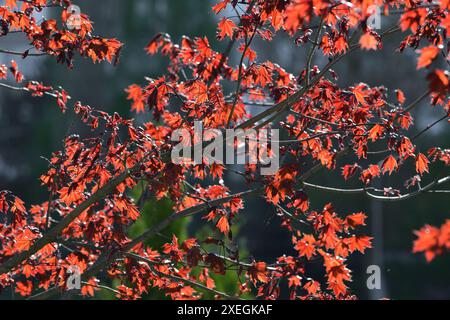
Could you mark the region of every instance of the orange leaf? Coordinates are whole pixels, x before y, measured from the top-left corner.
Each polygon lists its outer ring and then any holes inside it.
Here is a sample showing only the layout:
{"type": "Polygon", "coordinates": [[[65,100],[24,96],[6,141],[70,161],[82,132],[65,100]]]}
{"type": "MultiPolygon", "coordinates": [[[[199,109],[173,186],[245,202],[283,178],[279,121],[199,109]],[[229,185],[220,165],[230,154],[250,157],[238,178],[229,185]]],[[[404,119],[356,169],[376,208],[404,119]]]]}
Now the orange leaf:
{"type": "Polygon", "coordinates": [[[226,234],[228,233],[230,228],[229,225],[228,219],[224,216],[222,216],[218,221],[216,225],[216,226],[222,233],[226,234]]]}
{"type": "Polygon", "coordinates": [[[314,236],[306,234],[301,240],[296,243],[295,248],[299,253],[300,257],[305,256],[306,256],[308,260],[312,258],[312,257],[315,253],[316,250],[315,245],[316,241],[314,237],[314,236]]]}
{"type": "Polygon", "coordinates": [[[16,244],[15,248],[19,251],[23,251],[28,250],[31,246],[33,240],[37,237],[33,232],[28,229],[25,229],[22,233],[17,236],[16,240],[16,244]]]}
{"type": "Polygon", "coordinates": [[[304,289],[308,291],[308,294],[313,295],[315,295],[320,288],[320,283],[316,281],[312,280],[311,280],[304,285],[304,289]]]}
{"type": "Polygon", "coordinates": [[[416,159],[416,171],[422,175],[425,172],[429,173],[429,166],[428,168],[429,161],[427,157],[424,154],[420,153],[419,153],[416,159]]]}
{"type": "Polygon", "coordinates": [[[356,250],[360,251],[362,254],[368,248],[372,248],[371,241],[372,237],[364,236],[352,236],[352,237],[343,240],[348,246],[350,251],[352,252],[356,250]]]}
{"type": "Polygon", "coordinates": [[[200,104],[206,102],[208,99],[208,90],[207,86],[204,82],[200,81],[195,81],[188,85],[188,92],[191,98],[195,100],[196,103],[200,104]]]}
{"type": "Polygon", "coordinates": [[[271,17],[271,23],[275,30],[277,31],[282,27],[283,21],[283,14],[279,11],[275,9],[273,9],[270,15],[271,17]]]}
{"type": "Polygon", "coordinates": [[[218,25],[219,31],[219,38],[221,39],[227,36],[231,38],[233,37],[233,31],[236,26],[232,20],[223,18],[219,23],[218,25]]]}
{"type": "Polygon", "coordinates": [[[229,0],[226,0],[222,1],[217,4],[212,8],[215,13],[217,14],[224,9],[225,9],[229,2],[229,0]]]}
{"type": "Polygon", "coordinates": [[[404,103],[406,99],[404,94],[402,90],[399,89],[395,90],[395,91],[397,99],[397,101],[401,104],[403,104],[404,103]]]}
{"type": "Polygon", "coordinates": [[[15,9],[13,8],[17,7],[17,3],[15,2],[18,0],[6,0],[6,6],[7,6],[12,9],[15,9]]]}
{"type": "Polygon", "coordinates": [[[253,283],[255,283],[259,281],[263,283],[267,283],[269,279],[268,278],[266,274],[267,270],[266,263],[264,262],[254,262],[252,266],[248,269],[248,273],[253,283]]]}
{"type": "Polygon", "coordinates": [[[436,58],[440,51],[438,47],[432,46],[428,46],[421,49],[416,51],[421,54],[420,55],[418,59],[417,69],[423,68],[429,66],[435,58],[436,58]]]}
{"type": "Polygon", "coordinates": [[[145,108],[144,99],[144,92],[142,88],[139,86],[134,84],[130,86],[125,90],[128,94],[127,99],[129,100],[133,100],[132,110],[136,110],[137,113],[144,112],[145,108]]]}
{"type": "Polygon", "coordinates": [[[345,221],[350,227],[354,228],[359,225],[365,225],[365,220],[367,217],[364,213],[360,212],[362,213],[358,213],[350,215],[346,217],[345,221]]]}
{"type": "Polygon", "coordinates": [[[421,230],[415,232],[418,239],[414,241],[413,253],[424,252],[427,263],[433,260],[436,254],[436,250],[437,248],[440,231],[438,228],[429,225],[425,225],[421,230]]]}
{"type": "Polygon", "coordinates": [[[29,280],[25,281],[27,282],[17,282],[15,292],[19,293],[20,295],[25,297],[30,296],[32,292],[33,286],[32,282],[29,280]]]}
{"type": "Polygon", "coordinates": [[[288,283],[289,288],[293,287],[297,287],[301,285],[301,277],[296,275],[294,275],[290,277],[289,276],[288,283]]]}
{"type": "Polygon", "coordinates": [[[365,106],[367,103],[365,99],[365,95],[363,91],[363,88],[366,86],[363,84],[361,84],[359,85],[353,89],[353,93],[358,101],[360,103],[365,106]]]}
{"type": "Polygon", "coordinates": [[[383,174],[384,172],[385,174],[388,170],[390,176],[394,170],[398,168],[398,164],[397,161],[393,155],[390,155],[389,157],[385,159],[382,165],[383,174]]]}
{"type": "Polygon", "coordinates": [[[377,50],[378,46],[378,41],[373,35],[368,32],[366,32],[366,33],[362,35],[359,41],[359,43],[362,49],[369,50],[377,50]]]}
{"type": "Polygon", "coordinates": [[[377,125],[373,126],[369,133],[369,134],[368,138],[372,140],[372,142],[374,142],[380,138],[383,134],[385,129],[382,125],[376,124],[377,125]]]}
{"type": "Polygon", "coordinates": [[[17,197],[16,198],[15,196],[14,205],[17,209],[18,210],[23,213],[27,212],[26,211],[26,207],[25,209],[24,202],[22,200],[17,197]]]}

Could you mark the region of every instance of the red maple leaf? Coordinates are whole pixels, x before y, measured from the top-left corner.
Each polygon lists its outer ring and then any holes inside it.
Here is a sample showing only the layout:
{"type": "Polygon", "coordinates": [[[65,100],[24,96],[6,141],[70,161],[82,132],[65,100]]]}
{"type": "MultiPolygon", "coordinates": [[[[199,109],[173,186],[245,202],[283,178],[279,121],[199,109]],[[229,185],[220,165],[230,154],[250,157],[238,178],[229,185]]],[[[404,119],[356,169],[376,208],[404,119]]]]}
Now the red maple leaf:
{"type": "Polygon", "coordinates": [[[425,172],[429,173],[429,166],[428,168],[429,162],[429,161],[427,157],[424,154],[420,153],[419,153],[416,158],[416,171],[422,175],[425,172]]]}
{"type": "Polygon", "coordinates": [[[229,19],[223,18],[219,23],[218,27],[219,29],[219,39],[223,39],[226,35],[227,36],[231,38],[233,37],[234,30],[236,27],[236,26],[233,21],[229,19]]]}
{"type": "Polygon", "coordinates": [[[429,66],[435,58],[436,58],[440,51],[440,49],[434,46],[428,46],[418,50],[418,53],[420,53],[420,55],[418,59],[417,69],[423,68],[429,66]]]}
{"type": "Polygon", "coordinates": [[[383,173],[389,172],[389,175],[391,175],[393,171],[397,169],[398,167],[398,163],[396,159],[393,155],[391,155],[385,159],[382,165],[382,169],[383,173]]]}

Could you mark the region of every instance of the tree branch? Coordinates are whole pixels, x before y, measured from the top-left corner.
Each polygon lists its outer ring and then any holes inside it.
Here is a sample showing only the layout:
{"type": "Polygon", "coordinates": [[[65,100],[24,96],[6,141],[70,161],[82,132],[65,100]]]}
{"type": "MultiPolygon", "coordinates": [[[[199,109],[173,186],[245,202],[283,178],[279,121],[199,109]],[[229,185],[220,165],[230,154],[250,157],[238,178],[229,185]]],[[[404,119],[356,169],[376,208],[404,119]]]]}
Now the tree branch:
{"type": "Polygon", "coordinates": [[[23,51],[25,52],[11,51],[13,50],[0,49],[0,53],[10,54],[13,55],[19,55],[23,57],[33,56],[36,57],[41,57],[47,55],[47,53],[29,53],[25,54],[26,51],[29,51],[27,50],[23,51]]]}
{"type": "MultiPolygon", "coordinates": [[[[149,229],[122,247],[121,252],[127,252],[133,249],[138,244],[151,238],[157,234],[171,223],[179,219],[184,218],[203,211],[204,210],[230,201],[236,198],[262,194],[263,189],[255,189],[212,200],[207,203],[203,203],[172,214],[161,222],[149,229]]],[[[104,251],[93,265],[93,266],[86,271],[81,276],[83,280],[87,280],[99,273],[103,269],[108,265],[110,261],[116,259],[120,253],[113,255],[108,251],[104,251]]],[[[29,298],[32,300],[41,300],[50,298],[57,294],[63,292],[63,288],[58,286],[29,298]]]]}
{"type": "Polygon", "coordinates": [[[136,260],[144,262],[148,265],[152,272],[158,275],[158,276],[167,278],[187,284],[209,292],[223,297],[230,300],[236,299],[239,300],[243,300],[242,298],[236,297],[231,296],[226,293],[210,288],[200,283],[173,275],[163,273],[153,268],[150,267],[158,263],[156,263],[146,258],[133,253],[124,253],[124,255],[136,260]]]}
{"type": "Polygon", "coordinates": [[[50,243],[55,241],[60,233],[82,213],[94,204],[103,198],[114,192],[115,188],[127,178],[129,177],[129,171],[127,170],[101,188],[95,193],[80,204],[67,215],[55,226],[39,239],[26,251],[20,252],[7,260],[0,265],[0,274],[2,274],[10,271],[15,267],[19,265],[36,253],[45,246],[50,243]]]}
{"type": "Polygon", "coordinates": [[[432,188],[450,181],[450,176],[448,176],[440,179],[437,179],[431,183],[424,187],[414,192],[402,195],[396,196],[381,196],[368,192],[370,191],[383,192],[383,190],[372,188],[373,187],[367,188],[347,189],[328,187],[305,182],[302,184],[307,188],[334,193],[343,194],[359,194],[364,193],[370,198],[381,201],[388,202],[403,201],[419,195],[425,193],[433,191],[432,188]]]}

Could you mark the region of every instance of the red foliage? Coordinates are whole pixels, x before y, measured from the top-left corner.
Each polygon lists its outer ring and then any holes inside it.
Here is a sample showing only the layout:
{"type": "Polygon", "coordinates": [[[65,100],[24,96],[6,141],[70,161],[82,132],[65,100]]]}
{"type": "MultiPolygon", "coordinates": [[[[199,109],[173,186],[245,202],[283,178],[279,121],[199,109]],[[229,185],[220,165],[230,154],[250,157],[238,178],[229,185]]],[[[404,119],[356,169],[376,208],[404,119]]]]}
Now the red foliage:
{"type": "MultiPolygon", "coordinates": [[[[28,207],[8,190],[0,192],[0,290],[15,284],[16,291],[24,297],[41,292],[48,298],[65,290],[72,266],[76,266],[82,274],[83,286],[79,292],[84,296],[94,296],[100,287],[98,275],[102,269],[119,284],[113,291],[120,299],[138,299],[153,289],[159,289],[172,299],[199,299],[208,291],[218,298],[231,296],[216,290],[211,274],[223,275],[234,271],[240,279],[237,297],[249,292],[264,299],[278,299],[285,283],[292,299],[355,299],[349,288],[351,274],[346,260],[357,251],[363,253],[371,247],[371,237],[361,234],[367,215],[362,212],[339,217],[331,204],[316,212],[308,196],[309,189],[350,193],[359,192],[378,200],[402,200],[431,190],[449,180],[446,176],[405,194],[388,186],[378,189],[371,186],[372,181],[386,173],[390,175],[402,170],[411,176],[407,188],[416,186],[422,174],[431,172],[431,162],[450,166],[450,150],[437,147],[425,154],[417,151],[416,139],[428,129],[409,139],[413,118],[410,112],[416,103],[404,107],[406,97],[400,89],[391,96],[386,88],[359,83],[351,87],[339,87],[332,67],[349,53],[359,49],[381,50],[384,37],[401,30],[405,35],[398,51],[419,48],[418,68],[430,68],[433,60],[449,58],[444,36],[450,34],[449,5],[419,1],[392,1],[384,5],[385,15],[393,8],[405,10],[399,17],[400,29],[394,26],[380,33],[367,25],[367,7],[379,1],[292,0],[288,1],[238,1],[223,0],[213,7],[214,14],[223,14],[227,7],[241,5],[247,12],[239,17],[222,17],[218,25],[218,39],[228,41],[241,57],[239,65],[231,65],[229,53],[217,52],[206,37],[184,38],[176,45],[167,33],[155,36],[145,49],[150,56],[159,52],[170,59],[167,73],[157,79],[146,78],[144,85],[132,84],[126,89],[132,112],[152,112],[155,121],[139,126],[134,120],[100,111],[78,102],[72,106],[82,122],[92,129],[91,137],[67,136],[62,150],[52,153],[48,169],[39,179],[51,195],[50,201],[28,207]],[[225,185],[222,176],[226,166],[219,164],[173,164],[168,159],[173,145],[170,137],[175,128],[193,132],[194,122],[200,120],[207,129],[266,127],[275,123],[289,134],[281,150],[284,161],[274,176],[258,176],[257,165],[246,165],[245,172],[236,172],[248,181],[248,191],[234,193],[225,185]],[[280,218],[282,227],[290,232],[295,255],[291,256],[281,252],[277,261],[269,262],[243,259],[232,245],[232,228],[243,211],[246,197],[260,196],[280,218]],[[299,75],[293,75],[272,61],[258,61],[252,42],[256,37],[269,43],[277,32],[293,36],[292,42],[310,48],[307,64],[299,75]],[[160,248],[150,248],[144,243],[176,220],[201,212],[214,237],[180,239],[178,235],[160,248]],[[172,200],[174,213],[136,238],[130,238],[127,230],[141,215],[141,205],[149,197],[172,200]],[[356,175],[362,182],[362,189],[348,190],[315,185],[307,182],[320,168],[339,171],[338,159],[349,153],[354,161],[341,166],[345,181],[356,175]],[[143,181],[146,189],[138,203],[132,200],[130,191],[143,181]],[[312,56],[317,51],[329,57],[329,63],[323,66],[312,65],[312,56]],[[252,102],[266,107],[261,114],[252,117],[247,107],[252,102]],[[318,267],[319,260],[324,278],[310,279],[310,268],[318,267]],[[236,83],[236,91],[227,92],[227,82],[236,83]],[[196,185],[189,185],[187,177],[195,177],[196,185]],[[416,172],[408,172],[408,163],[415,165],[416,172]],[[289,111],[285,121],[279,121],[285,111],[289,111]],[[384,151],[372,153],[381,146],[384,151]],[[371,156],[382,153],[381,159],[371,156]]],[[[122,44],[117,39],[107,39],[92,35],[92,21],[83,13],[79,29],[67,30],[63,25],[71,16],[66,9],[72,2],[68,0],[54,0],[50,2],[60,13],[62,19],[37,21],[33,15],[47,5],[46,0],[8,1],[0,9],[2,37],[11,31],[24,33],[36,52],[15,53],[26,59],[36,54],[48,55],[72,68],[75,53],[94,61],[117,63],[122,44]]],[[[448,221],[441,229],[428,226],[418,232],[413,252],[424,252],[428,260],[450,248],[450,225],[448,221]]],[[[431,68],[428,72],[429,88],[420,99],[441,107],[449,118],[449,72],[431,68]]],[[[48,95],[55,98],[60,109],[66,111],[70,97],[65,91],[32,81],[22,87],[14,87],[38,96],[48,95]]],[[[24,80],[16,62],[12,62],[9,71],[17,84],[24,80]]],[[[7,79],[8,66],[0,66],[0,79],[7,79]]]]}
{"type": "Polygon", "coordinates": [[[445,224],[444,224],[439,228],[427,225],[418,231],[415,231],[416,236],[418,237],[414,242],[413,252],[423,252],[427,261],[429,262],[433,260],[436,256],[444,253],[450,251],[450,220],[447,220],[445,224]]]}

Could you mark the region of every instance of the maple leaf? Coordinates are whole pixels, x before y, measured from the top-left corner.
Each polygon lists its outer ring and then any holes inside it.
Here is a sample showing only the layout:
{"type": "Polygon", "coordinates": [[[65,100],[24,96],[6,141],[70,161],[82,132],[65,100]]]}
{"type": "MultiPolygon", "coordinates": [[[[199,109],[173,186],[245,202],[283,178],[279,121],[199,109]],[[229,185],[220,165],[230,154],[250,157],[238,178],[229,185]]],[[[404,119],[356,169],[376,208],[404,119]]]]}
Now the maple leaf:
{"type": "Polygon", "coordinates": [[[294,287],[299,287],[301,284],[301,277],[297,275],[294,275],[288,278],[288,284],[289,288],[294,287]]]}
{"type": "Polygon", "coordinates": [[[385,130],[384,126],[377,124],[372,127],[372,128],[369,132],[368,138],[372,140],[372,142],[374,142],[380,138],[383,134],[385,130]]]}
{"type": "Polygon", "coordinates": [[[414,155],[413,153],[415,149],[415,147],[412,143],[410,139],[406,137],[402,137],[402,138],[399,144],[398,143],[397,151],[401,159],[406,159],[409,157],[414,155]]]}
{"type": "Polygon", "coordinates": [[[284,24],[284,28],[292,34],[294,34],[302,25],[302,24],[310,21],[311,12],[312,8],[310,3],[300,0],[295,0],[286,8],[285,15],[286,16],[284,24]]]}
{"type": "Polygon", "coordinates": [[[12,9],[16,8],[17,6],[17,0],[6,0],[6,6],[7,6],[12,9]]]}
{"type": "Polygon", "coordinates": [[[345,37],[341,36],[335,41],[334,46],[335,44],[336,53],[340,54],[346,52],[348,48],[348,43],[345,37]]]}
{"type": "Polygon", "coordinates": [[[378,48],[378,41],[376,37],[369,32],[365,32],[360,38],[359,43],[362,49],[369,50],[377,50],[378,48]]]}
{"type": "Polygon", "coordinates": [[[194,267],[198,265],[199,261],[201,261],[202,257],[201,251],[199,246],[194,246],[196,247],[190,248],[187,252],[186,259],[188,264],[190,267],[194,267]]]}
{"type": "Polygon", "coordinates": [[[7,213],[7,212],[9,209],[9,205],[4,193],[0,193],[0,212],[3,213],[7,213]]]}
{"type": "Polygon", "coordinates": [[[365,94],[363,90],[364,90],[365,86],[365,84],[361,84],[359,85],[353,89],[353,93],[355,96],[358,102],[362,104],[363,106],[367,105],[367,103],[365,99],[365,94]]]}
{"type": "Polygon", "coordinates": [[[196,245],[197,247],[197,239],[193,238],[192,238],[185,240],[182,245],[183,248],[188,250],[195,247],[196,245]]]}
{"type": "Polygon", "coordinates": [[[24,213],[26,212],[26,207],[25,209],[24,203],[20,198],[16,197],[15,196],[14,203],[14,207],[21,212],[24,213]]]}
{"type": "Polygon", "coordinates": [[[7,75],[8,67],[6,65],[2,64],[0,67],[0,79],[7,79],[7,75]]]}
{"type": "Polygon", "coordinates": [[[220,258],[213,254],[208,254],[206,258],[204,258],[205,262],[206,263],[207,263],[216,274],[222,274],[222,275],[226,273],[225,268],[224,260],[220,258]]]}
{"type": "Polygon", "coordinates": [[[62,189],[57,192],[60,194],[60,198],[65,204],[69,205],[77,201],[81,200],[83,196],[78,187],[76,185],[74,186],[60,188],[62,189]]]}
{"type": "Polygon", "coordinates": [[[255,82],[256,84],[260,83],[262,87],[264,87],[269,83],[271,82],[271,73],[268,66],[264,65],[262,65],[257,68],[257,70],[254,76],[255,82]]]}
{"type": "Polygon", "coordinates": [[[357,250],[362,253],[364,253],[367,248],[371,248],[372,247],[371,242],[372,238],[367,236],[352,236],[352,237],[344,239],[343,241],[348,245],[350,252],[357,250]]]}
{"type": "Polygon", "coordinates": [[[413,123],[413,119],[410,113],[408,111],[407,113],[401,114],[398,118],[397,120],[400,124],[403,129],[408,130],[413,123]]]}
{"type": "Polygon", "coordinates": [[[295,180],[295,175],[298,173],[290,167],[281,167],[275,175],[272,184],[266,186],[267,200],[277,205],[281,200],[285,200],[287,194],[291,194],[294,186],[295,180]]]}
{"type": "Polygon", "coordinates": [[[398,168],[398,164],[396,158],[392,155],[391,155],[385,159],[382,164],[382,169],[383,173],[385,173],[389,171],[389,175],[391,175],[393,171],[397,169],[398,168]]]}
{"type": "Polygon", "coordinates": [[[266,273],[267,273],[267,267],[265,262],[254,262],[250,268],[248,269],[248,273],[253,283],[255,283],[259,281],[263,283],[267,283],[269,280],[266,273]]]}
{"type": "Polygon", "coordinates": [[[31,295],[33,289],[33,285],[31,281],[29,280],[25,281],[27,282],[17,282],[15,287],[15,292],[19,293],[22,296],[27,297],[31,295]]]}
{"type": "Polygon", "coordinates": [[[271,13],[270,12],[271,23],[275,30],[277,31],[282,27],[283,23],[283,14],[279,11],[277,9],[273,9],[271,13]]]}
{"type": "Polygon", "coordinates": [[[299,191],[301,192],[296,192],[293,198],[294,198],[294,201],[293,202],[288,204],[288,207],[293,207],[299,210],[304,213],[305,212],[308,210],[309,206],[309,202],[308,197],[306,193],[299,191]]]}
{"type": "Polygon", "coordinates": [[[358,213],[350,215],[346,217],[345,221],[351,228],[355,228],[357,226],[361,225],[365,225],[365,220],[367,217],[364,213],[360,212],[362,213],[358,213]]]}
{"type": "Polygon", "coordinates": [[[420,55],[418,59],[417,69],[420,69],[429,66],[435,58],[436,58],[440,51],[440,49],[434,46],[428,46],[416,51],[421,54],[420,55]]]}
{"type": "Polygon", "coordinates": [[[328,288],[332,290],[335,295],[335,296],[339,297],[345,295],[347,292],[347,287],[343,281],[330,280],[328,283],[328,288]]]}
{"type": "Polygon", "coordinates": [[[431,92],[439,96],[437,97],[444,96],[449,90],[449,80],[448,73],[447,71],[437,70],[432,71],[427,77],[427,79],[429,82],[429,88],[431,92]]]}
{"type": "Polygon", "coordinates": [[[158,33],[156,36],[154,36],[145,48],[145,50],[148,54],[152,55],[156,53],[161,46],[165,43],[170,43],[170,36],[166,34],[162,33],[158,33]]]}
{"type": "Polygon", "coordinates": [[[401,104],[403,104],[404,103],[406,99],[403,91],[399,89],[398,89],[396,90],[395,90],[397,101],[401,104]]]}
{"type": "Polygon", "coordinates": [[[208,90],[207,86],[204,82],[200,81],[196,80],[198,81],[194,81],[187,85],[189,96],[198,104],[205,103],[208,99],[208,90]]]}
{"type": "Polygon", "coordinates": [[[127,99],[132,100],[133,100],[132,110],[136,110],[136,112],[141,113],[139,112],[144,112],[145,107],[144,100],[144,93],[141,87],[137,85],[131,85],[125,90],[128,94],[127,99]]]}
{"type": "Polygon", "coordinates": [[[320,289],[320,283],[316,281],[312,280],[310,280],[304,285],[304,289],[307,290],[308,294],[313,295],[315,295],[320,289]]]}
{"type": "Polygon", "coordinates": [[[450,219],[447,219],[445,223],[441,226],[440,231],[440,235],[438,241],[439,241],[439,245],[443,248],[450,250],[450,219]]]}
{"type": "Polygon", "coordinates": [[[32,265],[29,264],[25,264],[22,269],[22,273],[24,274],[27,279],[36,274],[35,270],[32,265]]]}
{"type": "Polygon", "coordinates": [[[416,10],[412,10],[404,13],[401,17],[400,22],[400,26],[402,30],[403,31],[407,30],[409,27],[413,33],[417,32],[418,28],[423,22],[423,17],[427,15],[427,11],[426,8],[419,8],[416,10]]]}
{"type": "Polygon", "coordinates": [[[419,153],[416,158],[416,171],[422,175],[425,172],[429,173],[429,169],[428,164],[429,166],[429,161],[427,157],[424,154],[420,153],[419,153]]]}
{"type": "Polygon", "coordinates": [[[229,232],[230,228],[228,220],[226,216],[221,216],[223,217],[220,217],[216,225],[216,226],[222,233],[227,234],[229,232]]]}
{"type": "Polygon", "coordinates": [[[96,280],[92,278],[88,281],[87,281],[86,285],[82,286],[81,291],[81,295],[84,296],[89,296],[94,297],[95,295],[95,289],[97,288],[97,284],[96,280]]]}
{"type": "Polygon", "coordinates": [[[342,169],[342,174],[345,180],[347,180],[351,178],[356,172],[357,170],[362,169],[357,165],[359,164],[355,164],[351,165],[345,165],[342,169]]]}
{"type": "Polygon", "coordinates": [[[29,229],[27,228],[21,233],[16,237],[16,248],[19,252],[27,250],[31,247],[32,241],[38,236],[29,229]]]}
{"type": "Polygon", "coordinates": [[[420,252],[424,252],[427,262],[429,262],[433,260],[437,253],[437,248],[440,231],[438,228],[428,225],[427,225],[418,231],[414,232],[418,239],[414,241],[413,250],[414,253],[420,252]]]}
{"type": "Polygon", "coordinates": [[[338,257],[334,257],[328,254],[321,252],[324,259],[324,265],[326,269],[328,280],[328,287],[333,290],[336,296],[340,296],[346,294],[347,290],[347,286],[345,285],[345,281],[351,281],[350,271],[344,263],[344,260],[338,257]]]}
{"type": "Polygon", "coordinates": [[[203,268],[203,269],[200,275],[199,276],[199,280],[205,283],[206,287],[210,289],[214,289],[216,286],[215,281],[209,276],[209,272],[208,268],[203,268]]]}
{"type": "Polygon", "coordinates": [[[312,258],[316,250],[315,246],[316,240],[314,236],[306,234],[307,235],[304,235],[302,239],[296,243],[295,248],[299,253],[300,256],[306,256],[308,260],[312,258]]]}
{"type": "Polygon", "coordinates": [[[227,36],[231,38],[233,37],[234,29],[236,26],[233,21],[229,19],[223,18],[219,23],[218,27],[219,29],[219,39],[223,39],[226,35],[227,36]]]}
{"type": "Polygon", "coordinates": [[[230,0],[224,0],[222,1],[217,4],[212,7],[214,8],[212,8],[215,13],[216,14],[220,13],[222,10],[226,8],[230,0]]]}
{"type": "Polygon", "coordinates": [[[18,66],[16,61],[12,60],[11,59],[10,65],[11,63],[10,70],[14,77],[16,82],[19,83],[23,81],[24,79],[24,77],[22,73],[18,70],[18,66]]]}

